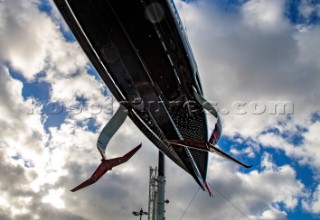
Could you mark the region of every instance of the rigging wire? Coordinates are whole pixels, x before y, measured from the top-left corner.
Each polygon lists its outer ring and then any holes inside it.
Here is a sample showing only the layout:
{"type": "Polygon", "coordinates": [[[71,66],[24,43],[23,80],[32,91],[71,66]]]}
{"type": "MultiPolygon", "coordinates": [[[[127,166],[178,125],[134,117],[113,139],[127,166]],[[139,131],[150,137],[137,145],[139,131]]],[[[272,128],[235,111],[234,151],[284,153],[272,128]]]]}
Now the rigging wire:
{"type": "Polygon", "coordinates": [[[183,213],[180,219],[181,220],[182,220],[188,210],[192,203],[198,193],[200,189],[200,188],[199,186],[196,192],[188,205],[186,209],[183,213]]]}
{"type": "MultiPolygon", "coordinates": [[[[224,194],[220,192],[209,183],[209,184],[214,191],[216,192],[226,201],[235,209],[245,218],[249,220],[251,220],[250,219],[247,214],[243,213],[245,212],[243,211],[228,199],[224,194]]],[[[185,15],[185,5],[182,5],[181,8],[181,14],[180,12],[182,19],[183,25],[186,35],[188,35],[186,18],[185,15]]],[[[199,187],[189,204],[184,212],[181,217],[180,220],[182,220],[192,203],[200,189],[200,187],[199,187]]],[[[222,4],[225,7],[227,4],[226,0],[224,0],[222,4]]],[[[190,2],[188,1],[185,3],[183,4],[187,4],[190,2]]]]}
{"type": "Polygon", "coordinates": [[[250,220],[250,219],[247,214],[243,213],[245,212],[243,211],[233,203],[225,196],[224,195],[224,194],[220,192],[209,183],[208,183],[213,190],[214,191],[216,192],[225,200],[234,208],[240,213],[242,214],[242,216],[249,220],[250,220]]]}

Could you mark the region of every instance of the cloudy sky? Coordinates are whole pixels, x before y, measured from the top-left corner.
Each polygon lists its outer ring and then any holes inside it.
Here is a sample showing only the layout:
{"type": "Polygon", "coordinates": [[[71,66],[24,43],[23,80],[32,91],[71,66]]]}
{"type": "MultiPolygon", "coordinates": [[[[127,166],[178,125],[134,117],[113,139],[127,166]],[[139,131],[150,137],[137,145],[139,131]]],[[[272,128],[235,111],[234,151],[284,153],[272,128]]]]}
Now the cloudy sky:
{"type": "MultiPolygon", "coordinates": [[[[223,135],[218,146],[254,167],[248,171],[215,156],[209,156],[208,181],[212,186],[215,197],[209,198],[206,192],[202,192],[192,178],[171,161],[167,160],[167,197],[171,202],[166,208],[166,219],[283,220],[320,219],[320,61],[320,2],[315,0],[206,0],[183,1],[175,0],[196,58],[206,99],[216,102],[223,120],[223,135]],[[275,102],[288,103],[284,112],[274,106],[275,102]]],[[[156,166],[157,150],[141,133],[129,119],[112,140],[107,151],[109,157],[122,155],[142,142],[143,148],[126,164],[116,168],[105,176],[97,184],[73,194],[69,190],[90,176],[99,163],[100,157],[96,149],[96,142],[99,132],[109,119],[117,104],[113,104],[111,95],[73,37],[51,0],[0,0],[0,176],[0,219],[60,219],[71,220],[133,219],[131,212],[143,208],[147,210],[149,166],[156,166]]]]}

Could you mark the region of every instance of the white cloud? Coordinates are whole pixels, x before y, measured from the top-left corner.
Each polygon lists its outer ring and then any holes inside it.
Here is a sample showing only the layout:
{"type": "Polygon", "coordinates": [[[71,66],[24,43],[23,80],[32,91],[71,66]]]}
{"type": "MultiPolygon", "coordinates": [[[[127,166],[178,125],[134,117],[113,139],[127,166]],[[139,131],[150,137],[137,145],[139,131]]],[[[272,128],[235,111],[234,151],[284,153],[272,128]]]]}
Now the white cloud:
{"type": "Polygon", "coordinates": [[[284,13],[285,1],[283,0],[251,0],[244,4],[242,8],[243,12],[244,19],[244,23],[254,28],[261,29],[262,31],[266,30],[268,31],[272,30],[277,31],[281,28],[286,28],[288,25],[284,17],[284,13]]]}
{"type": "MultiPolygon", "coordinates": [[[[48,15],[38,10],[38,1],[2,1],[0,5],[0,25],[0,43],[1,47],[0,56],[1,63],[9,63],[13,69],[19,71],[28,80],[33,80],[38,72],[45,70],[45,77],[40,79],[48,82],[51,88],[49,99],[63,103],[75,101],[77,97],[82,97],[95,104],[100,103],[105,103],[106,98],[103,94],[102,84],[93,77],[87,74],[88,68],[88,60],[77,43],[65,41],[57,26],[48,15]]],[[[26,162],[31,165],[33,180],[29,179],[31,189],[44,195],[50,195],[47,189],[42,193],[46,184],[48,189],[55,188],[58,180],[68,174],[68,169],[64,168],[66,161],[76,161],[81,157],[76,157],[78,146],[82,149],[81,153],[95,148],[96,134],[77,126],[77,121],[93,116],[91,112],[78,115],[70,115],[60,129],[54,128],[50,129],[50,135],[45,133],[43,122],[47,117],[35,114],[27,115],[33,107],[31,100],[24,101],[21,95],[23,85],[20,81],[14,80],[9,76],[7,69],[1,66],[1,109],[2,113],[0,121],[2,130],[1,137],[6,157],[15,156],[20,159],[6,161],[10,164],[14,163],[23,173],[28,173],[25,166],[26,162]],[[74,157],[70,157],[70,152],[74,157]]],[[[109,114],[103,112],[97,119],[98,124],[103,125],[107,120],[109,114]]],[[[81,159],[80,163],[89,163],[89,159],[81,159]]],[[[14,204],[11,209],[19,209],[14,204]]]]}
{"type": "Polygon", "coordinates": [[[307,200],[303,201],[303,207],[307,210],[315,214],[320,214],[320,185],[318,185],[316,189],[313,193],[311,198],[308,202],[307,200]]]}
{"type": "MultiPolygon", "coordinates": [[[[50,84],[50,98],[49,102],[56,102],[64,106],[59,110],[61,110],[68,113],[67,118],[70,121],[66,121],[73,124],[78,127],[79,123],[86,125],[92,120],[95,120],[95,124],[98,128],[103,127],[117,108],[118,106],[116,100],[111,96],[106,96],[105,93],[106,87],[101,80],[97,80],[93,75],[89,75],[87,71],[80,72],[79,74],[71,75],[58,74],[54,75],[57,72],[49,70],[49,74],[53,74],[43,79],[50,84]],[[78,99],[83,100],[85,101],[78,101],[78,99]]],[[[50,105],[45,113],[50,114],[50,105]]]]}
{"type": "MultiPolygon", "coordinates": [[[[296,172],[291,166],[287,165],[277,167],[272,159],[271,155],[265,154],[261,163],[262,171],[253,170],[247,173],[243,173],[238,171],[236,166],[219,158],[212,157],[209,163],[208,176],[208,182],[212,185],[214,196],[213,198],[208,197],[207,193],[201,191],[197,194],[196,198],[183,219],[195,219],[200,217],[205,220],[214,219],[222,219],[226,220],[237,219],[267,219],[272,220],[287,219],[286,214],[289,210],[294,210],[306,195],[304,186],[300,181],[296,179],[296,172]],[[280,204],[284,206],[284,210],[280,208],[280,204]]],[[[191,182],[188,175],[170,169],[168,175],[167,186],[169,191],[168,196],[171,202],[167,207],[167,218],[175,219],[179,219],[196,191],[196,186],[191,182]],[[179,181],[173,180],[173,176],[178,179],[179,181]],[[176,194],[180,196],[171,196],[176,194]]]]}
{"type": "Polygon", "coordinates": [[[320,122],[310,123],[309,121],[308,131],[304,132],[297,130],[295,131],[287,129],[283,130],[280,134],[271,133],[267,133],[259,136],[257,141],[263,146],[270,147],[284,151],[286,155],[294,159],[298,160],[301,165],[307,165],[311,167],[315,173],[315,177],[320,176],[320,169],[319,171],[320,163],[320,156],[319,145],[320,141],[319,137],[320,127],[320,122]],[[282,135],[292,133],[295,135],[301,135],[301,144],[292,143],[292,141],[284,136],[282,135]]]}
{"type": "Polygon", "coordinates": [[[320,67],[320,65],[317,59],[317,56],[320,56],[319,47],[320,49],[320,43],[318,39],[318,37],[320,33],[320,26],[316,26],[305,30],[307,31],[300,32],[296,36],[297,43],[299,50],[298,59],[297,59],[299,63],[297,63],[306,69],[301,69],[302,72],[299,74],[307,74],[308,78],[314,79],[313,78],[314,72],[318,71],[320,67]]]}
{"type": "Polygon", "coordinates": [[[269,210],[268,210],[262,213],[260,217],[257,219],[266,220],[273,220],[271,219],[280,220],[286,220],[287,218],[287,214],[285,212],[277,210],[278,209],[271,209],[269,210]]]}
{"type": "Polygon", "coordinates": [[[3,1],[0,5],[0,45],[1,49],[0,54],[0,60],[4,62],[8,62],[14,69],[22,73],[27,80],[32,80],[38,72],[50,67],[61,73],[66,74],[74,73],[79,67],[83,68],[87,64],[87,59],[82,52],[77,43],[73,42],[65,42],[62,35],[59,31],[58,27],[47,14],[38,10],[39,1],[27,1],[12,0],[8,1],[3,1]]]}
{"type": "Polygon", "coordinates": [[[299,7],[298,6],[299,12],[305,19],[309,20],[310,18],[313,14],[319,16],[320,16],[320,4],[316,1],[307,0],[303,0],[302,2],[301,0],[299,7]]]}
{"type": "Polygon", "coordinates": [[[49,191],[48,195],[43,197],[42,201],[45,203],[49,203],[53,205],[54,206],[59,209],[64,208],[65,208],[65,206],[64,202],[61,198],[62,194],[63,196],[64,190],[62,189],[59,189],[55,190],[49,190],[49,191]]]}
{"type": "Polygon", "coordinates": [[[44,153],[43,146],[47,139],[47,136],[43,128],[40,115],[28,115],[31,104],[31,100],[24,101],[21,95],[22,89],[22,84],[20,81],[12,79],[9,74],[8,69],[1,65],[0,66],[0,78],[1,76],[0,85],[0,100],[1,104],[0,109],[2,113],[0,117],[1,135],[1,140],[7,145],[11,146],[13,150],[11,154],[17,154],[26,161],[31,161],[32,164],[41,163],[41,160],[38,161],[33,159],[44,153]]]}
{"type": "MultiPolygon", "coordinates": [[[[50,88],[50,95],[49,100],[39,100],[47,104],[46,101],[55,101],[65,105],[63,107],[69,107],[75,103],[78,97],[84,98],[87,102],[88,106],[99,105],[102,111],[106,109],[105,103],[110,104],[104,94],[106,87],[101,81],[96,80],[93,76],[88,74],[89,68],[88,60],[77,42],[67,42],[61,33],[58,25],[63,24],[61,17],[57,19],[57,10],[54,5],[52,12],[55,16],[54,20],[45,13],[39,11],[38,7],[40,3],[39,1],[24,1],[14,0],[10,1],[3,1],[0,5],[0,23],[0,61],[3,63],[9,63],[11,68],[21,73],[28,81],[34,80],[38,73],[44,71],[44,75],[38,80],[47,82],[50,88]]],[[[78,121],[83,120],[93,117],[96,117],[98,125],[101,125],[106,121],[108,114],[100,114],[99,112],[82,109],[82,113],[69,116],[78,121]]],[[[67,27],[64,27],[65,32],[67,27]]]]}
{"type": "MultiPolygon", "coordinates": [[[[143,169],[145,161],[152,165],[152,157],[148,156],[146,160],[140,160],[136,157],[130,160],[129,167],[123,166],[115,168],[113,172],[107,175],[97,184],[89,190],[75,194],[68,191],[73,187],[88,178],[100,162],[100,156],[96,148],[97,134],[90,131],[84,127],[75,125],[73,119],[66,119],[59,128],[49,128],[50,133],[46,135],[40,115],[27,115],[31,104],[30,100],[23,100],[22,93],[22,83],[11,78],[7,68],[1,66],[0,76],[1,88],[0,98],[2,115],[0,117],[1,132],[0,153],[1,157],[0,174],[3,178],[0,184],[0,191],[2,196],[0,201],[2,214],[1,219],[38,219],[92,219],[103,219],[106,213],[115,218],[119,215],[128,215],[121,209],[125,206],[130,209],[134,201],[141,196],[144,187],[139,191],[130,193],[130,187],[125,184],[138,186],[141,182],[140,173],[144,176],[147,185],[147,172],[137,172],[139,168],[143,169]],[[108,204],[108,211],[104,209],[91,201],[104,201],[103,205],[108,204]],[[25,165],[30,160],[31,168],[25,165]],[[135,168],[130,168],[130,164],[135,164],[135,168]],[[78,204],[81,197],[82,204],[78,204]],[[83,211],[78,211],[80,206],[83,211]],[[38,133],[35,139],[34,133],[38,133]]],[[[139,144],[141,140],[146,140],[141,133],[134,132],[133,123],[128,126],[124,126],[111,142],[107,152],[108,157],[120,156],[139,144]],[[135,133],[136,139],[131,135],[135,133]]]]}
{"type": "Polygon", "coordinates": [[[22,72],[27,79],[32,79],[33,75],[37,73],[43,69],[45,65],[46,51],[46,38],[51,35],[54,28],[52,28],[53,24],[46,16],[38,11],[35,6],[37,1],[18,1],[14,0],[12,1],[2,1],[0,8],[1,13],[0,18],[1,22],[0,41],[1,48],[0,59],[8,62],[17,70],[22,72]],[[42,34],[37,34],[42,32],[42,34]]]}
{"type": "Polygon", "coordinates": [[[271,101],[291,101],[294,105],[294,119],[305,118],[320,107],[316,98],[319,94],[318,85],[320,68],[316,59],[320,47],[318,37],[318,26],[312,27],[303,32],[297,31],[294,26],[289,23],[284,15],[285,11],[284,1],[249,1],[241,6],[240,14],[230,13],[223,13],[216,8],[208,1],[202,1],[194,5],[188,4],[184,9],[185,13],[191,14],[192,19],[187,20],[188,35],[197,60],[206,98],[211,101],[217,101],[221,110],[229,110],[229,115],[221,111],[223,120],[224,134],[230,136],[239,133],[245,137],[254,137],[267,128],[274,126],[278,120],[286,118],[286,115],[269,115],[273,111],[271,101]],[[252,102],[258,101],[266,106],[265,114],[255,115],[252,102]],[[239,108],[247,111],[246,115],[240,115],[236,104],[239,100],[247,103],[239,108]]]}

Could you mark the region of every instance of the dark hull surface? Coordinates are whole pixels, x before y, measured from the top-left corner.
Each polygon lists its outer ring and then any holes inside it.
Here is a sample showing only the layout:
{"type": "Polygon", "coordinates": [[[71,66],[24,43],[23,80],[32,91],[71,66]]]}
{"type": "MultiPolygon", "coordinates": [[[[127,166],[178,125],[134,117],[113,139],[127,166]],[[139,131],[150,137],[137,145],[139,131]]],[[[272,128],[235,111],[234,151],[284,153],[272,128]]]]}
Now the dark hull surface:
{"type": "Polygon", "coordinates": [[[129,116],[138,127],[158,148],[182,168],[193,176],[202,187],[206,178],[208,153],[183,147],[179,148],[170,146],[167,140],[207,141],[207,130],[206,117],[200,105],[196,102],[192,92],[195,88],[198,93],[202,93],[196,66],[190,48],[183,31],[177,14],[172,2],[168,0],[129,0],[55,0],[57,6],[85,52],[116,99],[129,109],[129,116]]]}

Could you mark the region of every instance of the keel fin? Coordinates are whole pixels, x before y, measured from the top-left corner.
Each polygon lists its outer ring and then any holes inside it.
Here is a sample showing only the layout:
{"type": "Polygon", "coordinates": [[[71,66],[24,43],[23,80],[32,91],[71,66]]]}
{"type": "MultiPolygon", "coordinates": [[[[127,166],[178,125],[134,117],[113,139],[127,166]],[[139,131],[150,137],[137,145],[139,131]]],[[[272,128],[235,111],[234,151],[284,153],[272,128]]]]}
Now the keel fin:
{"type": "Polygon", "coordinates": [[[117,166],[126,162],[141,148],[142,144],[140,143],[139,145],[126,154],[124,156],[112,159],[107,160],[111,169],[116,166],[117,166]]]}
{"type": "Polygon", "coordinates": [[[205,186],[208,192],[210,197],[213,197],[213,194],[210,187],[209,186],[207,182],[206,181],[205,186]]]}
{"type": "Polygon", "coordinates": [[[168,142],[173,146],[186,147],[202,151],[210,152],[215,153],[220,156],[225,158],[237,164],[246,168],[250,168],[253,166],[251,165],[249,166],[244,164],[226,153],[221,150],[220,149],[209,142],[193,141],[187,141],[173,140],[168,142]]]}
{"type": "Polygon", "coordinates": [[[139,144],[139,145],[126,154],[124,156],[107,160],[103,158],[101,161],[101,163],[98,167],[94,172],[91,177],[70,191],[74,192],[81,189],[93,184],[99,180],[106,172],[110,170],[114,167],[126,162],[141,148],[142,144],[139,144]]]}
{"type": "Polygon", "coordinates": [[[212,152],[218,154],[218,155],[223,157],[239,165],[244,167],[245,168],[250,168],[253,166],[251,165],[247,165],[241,162],[224,152],[215,146],[210,143],[208,143],[210,152],[212,152]]]}

